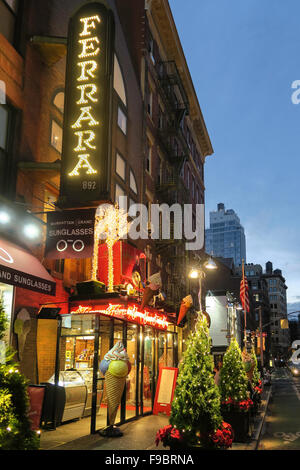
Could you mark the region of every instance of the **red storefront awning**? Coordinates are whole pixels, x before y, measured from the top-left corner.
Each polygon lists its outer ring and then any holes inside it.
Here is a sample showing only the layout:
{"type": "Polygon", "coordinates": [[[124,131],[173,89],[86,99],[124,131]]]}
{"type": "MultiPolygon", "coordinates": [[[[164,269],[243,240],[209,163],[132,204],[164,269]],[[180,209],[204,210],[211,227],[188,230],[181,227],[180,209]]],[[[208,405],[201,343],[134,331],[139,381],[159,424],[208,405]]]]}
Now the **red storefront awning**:
{"type": "Polygon", "coordinates": [[[52,296],[55,296],[56,290],[56,284],[54,280],[40,262],[40,261],[24,248],[4,239],[0,238],[0,282],[45,294],[52,296]]]}

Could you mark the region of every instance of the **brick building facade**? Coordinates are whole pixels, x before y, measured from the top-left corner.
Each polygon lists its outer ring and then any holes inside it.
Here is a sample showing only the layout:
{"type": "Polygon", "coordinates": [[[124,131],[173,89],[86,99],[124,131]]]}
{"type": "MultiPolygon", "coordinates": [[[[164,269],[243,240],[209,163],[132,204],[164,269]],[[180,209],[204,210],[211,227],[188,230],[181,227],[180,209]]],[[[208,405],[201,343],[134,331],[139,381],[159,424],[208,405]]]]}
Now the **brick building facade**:
{"type": "MultiPolygon", "coordinates": [[[[30,362],[30,353],[41,345],[53,353],[52,345],[37,341],[36,316],[40,306],[50,302],[62,306],[62,314],[70,293],[77,283],[91,279],[92,263],[91,258],[81,259],[49,260],[44,257],[47,212],[61,209],[59,201],[63,136],[66,77],[67,40],[69,19],[84,2],[77,0],[10,1],[0,0],[0,60],[0,80],[6,87],[6,103],[0,105],[0,198],[1,210],[9,208],[19,222],[18,228],[0,224],[0,235],[24,246],[38,258],[56,282],[56,297],[50,299],[15,286],[11,298],[11,326],[19,310],[26,307],[32,319],[32,327],[25,349],[21,369],[33,382],[40,379],[35,360],[30,362]],[[40,237],[28,239],[21,232],[21,222],[25,216],[40,232],[40,237]]],[[[120,196],[128,196],[129,204],[142,203],[151,208],[151,204],[191,204],[196,222],[196,204],[205,204],[204,167],[206,157],[214,153],[169,5],[167,0],[112,0],[105,2],[113,12],[115,23],[115,39],[112,108],[111,162],[108,200],[115,204],[120,196]]],[[[189,293],[197,294],[197,288],[188,284],[188,269],[195,253],[185,251],[184,240],[174,240],[145,240],[129,241],[130,245],[143,254],[145,279],[160,270],[169,308],[178,311],[181,299],[189,293]]],[[[11,343],[17,346],[17,339],[11,327],[11,343]]],[[[96,207],[103,201],[99,200],[90,206],[96,207]]],[[[151,219],[147,227],[151,233],[151,219]]]]}

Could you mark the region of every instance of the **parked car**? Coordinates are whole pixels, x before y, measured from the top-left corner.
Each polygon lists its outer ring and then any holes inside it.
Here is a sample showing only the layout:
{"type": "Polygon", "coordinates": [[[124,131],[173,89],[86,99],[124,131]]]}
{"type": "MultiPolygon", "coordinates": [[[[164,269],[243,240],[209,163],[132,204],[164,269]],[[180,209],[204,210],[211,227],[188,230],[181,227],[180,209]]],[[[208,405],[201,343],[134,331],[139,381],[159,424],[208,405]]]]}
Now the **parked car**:
{"type": "Polygon", "coordinates": [[[290,360],[289,362],[288,360],[287,366],[291,373],[294,377],[300,377],[300,364],[298,364],[290,360]]]}

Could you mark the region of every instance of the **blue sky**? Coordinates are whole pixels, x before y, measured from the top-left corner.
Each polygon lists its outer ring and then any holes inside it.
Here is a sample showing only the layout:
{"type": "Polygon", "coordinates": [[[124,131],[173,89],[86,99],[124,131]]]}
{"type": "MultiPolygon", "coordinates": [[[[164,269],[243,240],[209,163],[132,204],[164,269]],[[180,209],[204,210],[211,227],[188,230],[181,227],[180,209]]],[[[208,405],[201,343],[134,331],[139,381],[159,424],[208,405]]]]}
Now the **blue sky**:
{"type": "Polygon", "coordinates": [[[282,269],[288,286],[288,301],[292,309],[300,309],[300,199],[299,195],[300,165],[300,106],[292,103],[292,83],[300,78],[300,0],[225,0],[169,0],[170,4],[214,150],[214,155],[207,158],[205,180],[207,221],[209,212],[216,209],[218,202],[224,202],[227,209],[235,209],[246,231],[247,251],[247,261],[261,264],[264,268],[267,261],[272,261],[274,268],[282,269]]]}

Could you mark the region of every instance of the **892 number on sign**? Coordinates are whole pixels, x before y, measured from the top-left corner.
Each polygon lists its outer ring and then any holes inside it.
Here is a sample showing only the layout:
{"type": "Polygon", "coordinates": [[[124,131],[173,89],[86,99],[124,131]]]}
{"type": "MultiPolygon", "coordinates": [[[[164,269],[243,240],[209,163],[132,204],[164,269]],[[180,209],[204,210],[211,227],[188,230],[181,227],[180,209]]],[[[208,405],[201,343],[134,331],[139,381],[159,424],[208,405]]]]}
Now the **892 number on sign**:
{"type": "Polygon", "coordinates": [[[97,189],[97,185],[96,181],[83,181],[82,184],[82,189],[85,191],[95,191],[97,189]]]}

